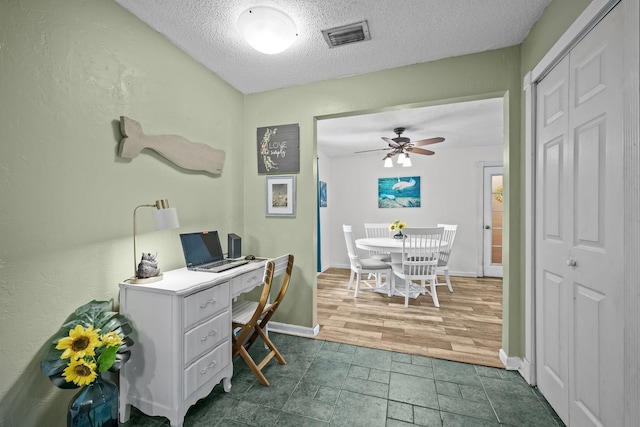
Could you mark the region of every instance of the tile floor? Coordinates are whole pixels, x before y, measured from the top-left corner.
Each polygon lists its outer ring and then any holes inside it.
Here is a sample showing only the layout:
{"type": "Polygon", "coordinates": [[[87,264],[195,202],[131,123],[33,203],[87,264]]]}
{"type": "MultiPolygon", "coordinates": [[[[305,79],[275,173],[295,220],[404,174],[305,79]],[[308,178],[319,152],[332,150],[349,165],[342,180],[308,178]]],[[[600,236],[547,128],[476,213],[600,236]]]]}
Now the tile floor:
{"type": "MultiPolygon", "coordinates": [[[[537,389],[529,386],[517,372],[349,345],[272,333],[273,341],[288,362],[281,366],[273,358],[263,371],[270,382],[270,388],[260,385],[241,359],[234,359],[234,374],[230,393],[224,393],[221,385],[216,386],[211,394],[189,409],[184,422],[184,427],[243,426],[367,426],[465,426],[473,427],[496,426],[529,426],[552,427],[564,425],[537,389]]],[[[130,420],[123,427],[150,427],[169,426],[168,419],[161,417],[149,417],[132,408],[130,420]]],[[[265,353],[262,343],[255,343],[250,352],[258,358],[265,353]]]]}

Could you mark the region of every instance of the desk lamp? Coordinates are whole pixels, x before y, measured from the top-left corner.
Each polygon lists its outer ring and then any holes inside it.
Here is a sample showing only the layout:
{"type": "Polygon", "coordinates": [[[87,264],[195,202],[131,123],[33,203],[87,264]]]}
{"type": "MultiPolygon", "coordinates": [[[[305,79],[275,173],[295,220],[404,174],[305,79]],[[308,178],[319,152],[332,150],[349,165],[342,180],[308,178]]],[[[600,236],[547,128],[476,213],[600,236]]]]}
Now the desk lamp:
{"type": "Polygon", "coordinates": [[[162,280],[162,273],[151,277],[138,277],[137,260],[136,233],[136,213],[139,208],[144,207],[155,207],[154,215],[154,227],[156,231],[171,229],[179,227],[179,223],[176,208],[170,208],[167,198],[162,200],[158,200],[153,204],[145,204],[137,206],[133,212],[133,240],[134,244],[133,248],[134,254],[134,273],[133,277],[129,279],[129,283],[149,283],[162,280]]]}

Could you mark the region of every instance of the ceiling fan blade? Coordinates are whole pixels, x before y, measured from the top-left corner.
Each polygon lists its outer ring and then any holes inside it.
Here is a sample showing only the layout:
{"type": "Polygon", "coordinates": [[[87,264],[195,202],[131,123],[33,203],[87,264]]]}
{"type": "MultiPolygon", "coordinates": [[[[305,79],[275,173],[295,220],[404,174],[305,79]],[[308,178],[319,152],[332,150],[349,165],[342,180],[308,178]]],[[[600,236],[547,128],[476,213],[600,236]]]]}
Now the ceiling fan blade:
{"type": "Polygon", "coordinates": [[[397,142],[390,138],[385,137],[381,137],[384,141],[388,143],[390,147],[395,148],[401,147],[399,146],[401,145],[397,143],[397,142]]]}
{"type": "Polygon", "coordinates": [[[406,150],[413,154],[433,155],[436,153],[434,151],[419,148],[413,147],[409,148],[406,150]]]}
{"type": "Polygon", "coordinates": [[[425,139],[417,141],[411,143],[415,146],[420,146],[432,144],[441,142],[445,140],[444,138],[440,137],[437,137],[433,138],[425,139]]]}
{"type": "Polygon", "coordinates": [[[390,150],[393,148],[382,148],[380,149],[376,149],[360,151],[354,152],[354,154],[361,153],[376,151],[390,150]]]}

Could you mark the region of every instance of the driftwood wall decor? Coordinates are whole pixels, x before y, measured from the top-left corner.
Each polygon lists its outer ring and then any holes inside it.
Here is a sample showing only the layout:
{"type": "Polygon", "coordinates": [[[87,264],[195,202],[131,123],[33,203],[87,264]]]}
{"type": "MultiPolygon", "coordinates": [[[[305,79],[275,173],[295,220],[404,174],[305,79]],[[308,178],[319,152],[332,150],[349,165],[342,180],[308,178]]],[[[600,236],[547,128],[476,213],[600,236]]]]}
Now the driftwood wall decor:
{"type": "Polygon", "coordinates": [[[175,135],[145,135],[139,122],[121,115],[120,120],[121,133],[125,136],[120,140],[119,155],[124,158],[134,158],[145,148],[151,149],[177,165],[185,169],[208,172],[212,174],[221,174],[224,164],[225,154],[223,150],[213,148],[208,145],[201,143],[192,142],[183,137],[175,135]]]}

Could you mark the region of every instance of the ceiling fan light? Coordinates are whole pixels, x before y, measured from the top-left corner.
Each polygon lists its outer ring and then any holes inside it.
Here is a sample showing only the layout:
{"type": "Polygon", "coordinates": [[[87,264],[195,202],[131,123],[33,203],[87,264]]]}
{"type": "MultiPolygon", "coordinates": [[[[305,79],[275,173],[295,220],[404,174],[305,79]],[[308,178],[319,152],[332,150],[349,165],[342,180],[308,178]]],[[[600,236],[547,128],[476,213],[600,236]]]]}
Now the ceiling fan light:
{"type": "Polygon", "coordinates": [[[384,160],[384,166],[385,168],[389,168],[393,167],[393,162],[391,158],[392,157],[386,157],[384,160]]]}
{"type": "Polygon", "coordinates": [[[405,158],[404,153],[403,155],[402,153],[398,155],[398,157],[397,164],[401,165],[405,162],[405,158]]]}
{"type": "Polygon", "coordinates": [[[243,37],[247,43],[260,52],[267,54],[275,54],[280,53],[290,47],[297,35],[297,29],[295,23],[287,14],[275,8],[264,6],[258,6],[245,10],[240,16],[238,22],[239,29],[243,37]]]}
{"type": "Polygon", "coordinates": [[[403,167],[410,167],[412,166],[411,159],[410,159],[408,154],[405,154],[406,157],[403,163],[403,167]]]}

